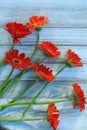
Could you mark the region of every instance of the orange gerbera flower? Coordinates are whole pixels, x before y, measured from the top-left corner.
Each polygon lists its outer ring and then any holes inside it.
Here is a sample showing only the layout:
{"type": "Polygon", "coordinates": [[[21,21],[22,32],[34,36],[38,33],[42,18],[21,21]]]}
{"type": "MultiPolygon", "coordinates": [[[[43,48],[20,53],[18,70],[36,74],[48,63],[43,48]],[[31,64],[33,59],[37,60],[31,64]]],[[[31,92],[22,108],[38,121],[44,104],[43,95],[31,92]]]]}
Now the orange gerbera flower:
{"type": "Polygon", "coordinates": [[[7,22],[5,29],[11,34],[13,38],[13,42],[14,44],[19,43],[20,45],[20,40],[18,39],[23,38],[29,34],[31,34],[32,33],[31,28],[26,28],[26,26],[20,23],[12,22],[8,23],[7,22]]]}
{"type": "Polygon", "coordinates": [[[67,54],[67,62],[68,66],[73,67],[79,67],[83,66],[83,63],[81,62],[81,58],[74,52],[72,50],[68,49],[67,54]]]}
{"type": "Polygon", "coordinates": [[[27,28],[31,28],[29,27],[32,26],[34,30],[35,29],[39,31],[43,28],[42,27],[46,25],[49,21],[48,17],[42,16],[34,16],[30,17],[30,25],[28,22],[27,27],[27,28]]]}
{"type": "Polygon", "coordinates": [[[81,112],[82,111],[85,109],[86,100],[83,89],[77,84],[79,83],[75,83],[72,85],[74,90],[73,91],[73,99],[72,103],[73,107],[74,107],[78,106],[81,112]]]}
{"type": "Polygon", "coordinates": [[[8,63],[6,64],[11,64],[13,68],[18,69],[24,68],[28,68],[31,64],[31,61],[29,57],[26,57],[25,59],[25,55],[26,54],[22,53],[20,55],[18,50],[12,50],[14,51],[9,51],[5,53],[6,58],[4,58],[4,62],[8,63]]]}
{"type": "Polygon", "coordinates": [[[53,126],[53,130],[57,130],[57,127],[59,123],[58,117],[59,119],[59,112],[56,107],[55,104],[49,104],[48,107],[48,117],[47,118],[49,122],[50,120],[51,126],[52,128],[53,126]]]}
{"type": "Polygon", "coordinates": [[[49,81],[49,82],[54,80],[54,77],[52,73],[52,70],[51,70],[45,66],[44,65],[40,65],[36,63],[37,64],[33,64],[33,69],[38,76],[42,79],[49,81]]]}
{"type": "Polygon", "coordinates": [[[45,41],[43,42],[39,45],[43,51],[53,59],[61,54],[59,50],[58,52],[58,48],[52,43],[48,41],[45,41]]]}

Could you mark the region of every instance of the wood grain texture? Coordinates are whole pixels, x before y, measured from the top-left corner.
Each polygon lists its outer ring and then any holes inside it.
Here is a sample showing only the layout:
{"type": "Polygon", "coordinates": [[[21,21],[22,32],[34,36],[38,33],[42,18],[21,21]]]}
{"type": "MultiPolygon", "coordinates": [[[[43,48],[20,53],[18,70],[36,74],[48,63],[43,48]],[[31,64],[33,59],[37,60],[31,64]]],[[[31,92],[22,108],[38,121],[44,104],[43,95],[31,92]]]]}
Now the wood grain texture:
{"type": "MultiPolygon", "coordinates": [[[[46,56],[43,51],[39,48],[38,49],[38,50],[35,56],[32,61],[32,62],[36,62],[37,61],[38,62],[44,58],[42,57],[47,58],[42,62],[45,63],[49,63],[53,64],[56,63],[61,64],[59,63],[64,63],[66,59],[66,54],[68,49],[71,49],[75,52],[81,57],[82,61],[82,62],[86,64],[87,62],[87,46],[70,46],[72,45],[68,46],[63,46],[65,45],[62,46],[57,44],[56,46],[58,47],[61,52],[61,55],[56,58],[53,60],[51,58],[47,57],[46,56]]],[[[26,55],[27,56],[31,57],[32,52],[34,49],[34,45],[27,45],[24,44],[16,46],[13,48],[19,50],[20,53],[23,53],[23,51],[26,55]]],[[[4,48],[0,51],[1,52],[0,59],[1,61],[5,56],[5,52],[9,50],[8,49],[12,48],[11,47],[10,45],[6,46],[8,45],[3,45],[0,47],[4,48]]]]}
{"type": "Polygon", "coordinates": [[[87,27],[87,5],[86,0],[78,0],[74,1],[68,0],[63,0],[59,1],[55,0],[56,1],[50,0],[43,0],[45,1],[37,0],[38,1],[27,0],[23,1],[19,0],[13,1],[9,0],[5,1],[7,0],[2,1],[2,0],[0,2],[0,6],[1,10],[0,11],[0,15],[2,18],[0,20],[0,27],[1,27],[7,22],[12,21],[23,22],[23,23],[27,22],[29,17],[32,15],[43,15],[48,16],[50,20],[50,24],[46,26],[53,27],[87,27]],[[21,19],[22,16],[22,21],[21,19]]]}
{"type": "MultiPolygon", "coordinates": [[[[67,81],[62,81],[58,80],[60,81],[55,81],[49,84],[47,87],[40,96],[39,95],[38,101],[43,100],[50,99],[48,100],[55,99],[69,98],[69,96],[71,96],[73,88],[72,89],[72,85],[74,82],[78,82],[78,80],[70,81],[71,80],[67,81]]],[[[36,82],[35,81],[31,81],[27,80],[26,83],[23,79],[23,82],[22,80],[16,89],[17,90],[13,93],[12,94],[12,89],[14,85],[9,88],[9,94],[8,92],[4,95],[3,99],[8,101],[9,100],[10,100],[23,90],[25,88],[32,82],[36,82]]],[[[46,82],[41,81],[38,81],[34,86],[23,95],[20,99],[26,101],[27,101],[31,100],[34,95],[42,88],[45,83],[46,82]]],[[[81,81],[80,79],[79,83],[81,87],[82,85],[82,87],[85,92],[85,96],[87,97],[87,90],[85,86],[86,83],[87,85],[87,81],[83,80],[85,81],[81,81]]],[[[2,100],[1,102],[3,103],[2,100]]]]}
{"type": "MultiPolygon", "coordinates": [[[[77,67],[79,68],[75,67],[77,68],[68,68],[68,67],[62,72],[61,73],[61,74],[55,79],[59,81],[60,80],[69,80],[67,81],[72,80],[70,81],[79,80],[77,81],[82,80],[87,80],[87,76],[86,78],[87,72],[87,64],[84,64],[84,67],[79,67],[81,68],[77,67]]],[[[56,74],[57,71],[61,69],[64,65],[65,64],[46,64],[48,63],[44,64],[51,69],[53,70],[53,74],[56,74]]],[[[3,69],[2,67],[3,71],[1,69],[1,72],[0,79],[3,80],[5,79],[8,74],[9,74],[11,70],[11,66],[7,65],[9,66],[5,66],[3,69]]],[[[22,80],[33,80],[37,79],[38,81],[38,78],[34,72],[32,71],[29,72],[25,75],[23,76],[22,80]]],[[[20,72],[20,71],[15,70],[12,77],[16,75],[16,74],[20,72]]]]}
{"type": "MultiPolygon", "coordinates": [[[[4,57],[4,53],[9,49],[12,43],[12,39],[8,32],[4,29],[6,23],[14,21],[24,23],[28,22],[30,16],[35,15],[44,15],[50,18],[50,23],[46,25],[46,27],[41,31],[40,38],[40,43],[43,41],[50,41],[54,42],[62,53],[58,58],[53,61],[47,58],[43,63],[52,69],[53,69],[53,73],[55,74],[57,70],[61,68],[64,64],[65,60],[66,52],[69,48],[73,50],[81,57],[84,64],[84,66],[80,68],[66,68],[58,77],[58,78],[47,87],[42,94],[38,99],[38,100],[49,99],[61,98],[68,97],[71,93],[72,87],[72,83],[74,82],[78,82],[82,87],[85,92],[86,98],[87,96],[87,0],[52,0],[36,0],[38,1],[32,0],[14,0],[16,1],[8,0],[0,0],[0,60],[4,57]]],[[[70,101],[65,103],[60,103],[56,104],[58,108],[60,111],[60,119],[59,130],[87,130],[87,104],[84,112],[80,113],[78,109],[73,109],[70,101]]],[[[0,104],[6,103],[10,100],[31,82],[35,80],[38,80],[38,83],[32,88],[22,97],[21,96],[21,100],[28,100],[32,98],[44,84],[44,82],[37,79],[35,73],[31,72],[25,75],[22,79],[18,87],[15,92],[16,93],[11,93],[11,89],[14,85],[10,87],[8,91],[4,96],[3,101],[1,98],[0,100],[0,104]]],[[[30,121],[32,122],[0,122],[0,126],[1,125],[11,130],[45,130],[43,129],[49,130],[51,129],[49,123],[45,121],[35,122],[30,121]]],[[[35,44],[36,38],[36,34],[34,33],[30,35],[23,39],[21,39],[21,44],[15,46],[15,49],[19,49],[21,53],[22,52],[25,52],[27,56],[30,56],[33,50],[35,44]]],[[[22,107],[11,107],[7,109],[2,112],[0,112],[0,116],[21,116],[21,110],[22,112],[24,107],[20,106],[22,107]]],[[[39,116],[44,115],[47,109],[47,105],[41,106],[39,106],[33,105],[30,111],[28,112],[27,116],[32,116],[36,114],[36,116],[39,116]]],[[[0,70],[0,83],[2,82],[11,70],[11,66],[7,65],[0,70]]],[[[41,52],[40,48],[32,61],[35,62],[42,58],[45,55],[41,52]],[[40,54],[40,59],[39,57],[40,54]]],[[[20,71],[15,70],[12,77],[16,75],[20,71]]]]}
{"type": "MultiPolygon", "coordinates": [[[[63,45],[69,45],[73,46],[71,45],[78,46],[86,46],[87,44],[87,28],[43,28],[43,29],[40,33],[40,42],[45,41],[50,41],[56,43],[54,44],[63,45]]],[[[5,45],[12,44],[12,39],[8,32],[5,29],[1,28],[0,29],[0,45],[5,45]]],[[[31,45],[35,44],[36,39],[36,35],[34,32],[33,34],[21,39],[21,43],[25,45],[31,45]]]]}

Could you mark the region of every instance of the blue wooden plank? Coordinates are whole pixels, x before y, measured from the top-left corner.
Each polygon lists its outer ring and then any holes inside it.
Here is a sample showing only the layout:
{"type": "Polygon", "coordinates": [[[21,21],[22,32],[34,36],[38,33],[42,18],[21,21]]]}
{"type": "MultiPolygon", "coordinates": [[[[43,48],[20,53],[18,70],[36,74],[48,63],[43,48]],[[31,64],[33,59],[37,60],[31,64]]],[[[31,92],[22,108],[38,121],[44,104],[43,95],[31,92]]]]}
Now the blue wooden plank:
{"type": "MultiPolygon", "coordinates": [[[[58,77],[58,78],[55,79],[59,81],[60,79],[62,81],[67,80],[65,81],[70,80],[70,81],[77,80],[87,80],[87,76],[86,78],[87,72],[87,64],[84,64],[84,67],[76,67],[68,68],[68,67],[62,72],[61,73],[58,77]]],[[[0,73],[2,74],[0,74],[0,78],[1,82],[3,80],[5,80],[6,76],[10,73],[11,69],[11,67],[12,66],[8,65],[3,68],[2,69],[0,73]]],[[[43,65],[45,65],[51,69],[53,70],[53,74],[56,74],[57,71],[61,69],[64,65],[65,64],[50,64],[46,63],[43,65]]],[[[25,75],[23,76],[22,80],[33,80],[37,79],[38,81],[38,78],[34,72],[32,71],[29,72],[25,75]]],[[[12,77],[13,77],[21,71],[19,70],[15,70],[12,77]]]]}
{"type": "MultiPolygon", "coordinates": [[[[72,82],[76,82],[78,81],[84,90],[87,98],[87,86],[86,88],[87,80],[87,47],[87,1],[85,0],[60,0],[62,1],[54,0],[56,1],[50,0],[45,0],[43,1],[39,0],[35,1],[29,0],[14,0],[16,1],[8,0],[0,0],[0,50],[0,59],[4,57],[3,56],[4,52],[9,49],[9,45],[13,44],[10,38],[10,43],[8,39],[10,36],[3,28],[7,22],[11,21],[15,21],[19,22],[26,23],[31,15],[44,15],[48,16],[51,21],[50,22],[43,30],[41,33],[41,37],[40,41],[46,40],[50,40],[56,44],[64,55],[60,56],[58,60],[59,65],[55,64],[58,62],[57,61],[56,59],[55,62],[51,62],[48,60],[44,62],[47,66],[51,67],[54,71],[54,73],[63,65],[65,57],[65,53],[68,48],[71,48],[76,52],[82,57],[82,61],[85,63],[83,68],[74,68],[68,69],[68,68],[62,73],[60,75],[55,82],[54,82],[50,85],[48,87],[43,93],[40,97],[39,99],[55,98],[59,98],[63,97],[67,95],[67,93],[70,93],[71,88],[71,84],[72,82]]],[[[80,113],[78,109],[73,109],[71,105],[71,102],[66,102],[68,103],[64,103],[56,104],[58,108],[60,111],[60,120],[59,129],[62,130],[87,130],[87,122],[86,124],[87,116],[87,104],[84,112],[80,113]]],[[[49,130],[51,129],[49,123],[45,121],[36,122],[0,122],[0,126],[1,125],[11,130],[33,130],[37,129],[38,130],[42,130],[44,129],[49,130]]],[[[24,39],[21,39],[22,45],[15,47],[18,48],[22,53],[23,51],[28,55],[30,55],[32,51],[33,47],[35,43],[35,34],[24,39]]],[[[32,79],[36,79],[36,76],[30,73],[31,76],[29,80],[29,72],[22,80],[15,92],[13,95],[9,89],[9,93],[4,96],[3,102],[10,100],[10,99],[22,90],[20,89],[26,87],[25,84],[30,83],[32,79]]],[[[22,108],[15,107],[17,108],[10,108],[2,112],[3,117],[4,116],[16,116],[21,115],[20,112],[22,108]]],[[[43,106],[39,106],[39,107],[34,105],[31,110],[32,111],[29,111],[27,116],[31,116],[31,115],[36,113],[37,116],[37,110],[42,116],[47,109],[47,105],[43,106]],[[42,109],[42,113],[40,113],[41,111],[42,109]]],[[[27,100],[33,96],[35,96],[34,95],[33,91],[37,92],[40,88],[40,84],[38,88],[38,86],[39,83],[43,85],[44,84],[39,81],[37,85],[37,89],[36,90],[36,86],[30,90],[31,94],[24,95],[22,99],[26,99],[27,100]]],[[[0,81],[4,79],[9,72],[11,68],[8,66],[5,67],[3,71],[1,71],[0,77],[0,81]]],[[[39,49],[38,53],[43,55],[39,49]]],[[[38,59],[38,56],[34,57],[38,59]]],[[[16,73],[15,71],[14,76],[16,73]]]]}
{"type": "Polygon", "coordinates": [[[87,5],[86,0],[84,0],[84,2],[81,0],[75,0],[71,1],[71,0],[67,2],[67,0],[63,0],[59,1],[56,0],[55,2],[52,0],[41,1],[41,0],[34,1],[30,0],[29,1],[27,0],[23,1],[17,0],[11,2],[11,0],[6,0],[2,1],[2,0],[0,2],[0,18],[0,27],[4,25],[7,22],[12,21],[23,22],[23,23],[27,22],[28,18],[32,15],[44,15],[48,16],[51,21],[49,25],[47,26],[56,27],[87,27],[87,5]]]}
{"type": "Polygon", "coordinates": [[[50,10],[46,9],[48,10],[42,8],[39,12],[39,10],[32,10],[34,9],[29,10],[29,7],[24,9],[25,10],[16,7],[15,9],[5,9],[3,8],[0,12],[0,27],[3,27],[5,23],[6,24],[8,22],[14,21],[19,22],[21,22],[25,24],[26,23],[29,21],[29,17],[31,17],[33,15],[39,15],[37,14],[46,16],[50,19],[50,23],[47,25],[45,26],[50,27],[74,27],[74,28],[78,27],[83,28],[83,27],[87,27],[87,10],[74,10],[76,9],[70,10],[58,9],[54,10],[50,10]],[[16,16],[15,14],[16,11],[16,16]],[[14,14],[14,18],[13,16],[14,14]],[[21,18],[22,16],[22,20],[21,18]]]}
{"type": "MultiPolygon", "coordinates": [[[[87,46],[87,28],[43,28],[43,29],[40,33],[40,42],[45,41],[50,41],[55,43],[59,45],[70,45],[83,46],[83,45],[87,46]]],[[[2,28],[0,28],[0,45],[7,45],[12,44],[12,39],[10,35],[7,31],[2,28]]],[[[32,35],[28,35],[26,38],[22,38],[21,41],[22,44],[25,45],[33,45],[33,44],[35,45],[36,38],[36,34],[35,31],[32,35]]]]}
{"type": "MultiPolygon", "coordinates": [[[[45,89],[41,95],[38,99],[39,101],[48,99],[52,100],[50,99],[56,99],[69,98],[70,95],[71,97],[72,91],[72,85],[74,82],[78,82],[83,89],[85,93],[86,98],[87,96],[87,86],[84,84],[87,84],[87,81],[83,80],[85,81],[80,81],[76,80],[70,81],[71,80],[67,81],[55,81],[49,84],[46,89],[45,89]]],[[[22,89],[26,88],[26,86],[27,86],[32,82],[30,81],[21,81],[17,88],[16,89],[14,93],[12,93],[12,89],[14,85],[11,87],[10,88],[6,94],[5,94],[3,98],[5,100],[3,100],[5,103],[14,98],[15,96],[16,95],[22,91],[22,89]]],[[[27,93],[23,95],[20,99],[26,101],[31,100],[31,97],[32,99],[34,95],[42,88],[45,83],[41,81],[37,81],[39,82],[37,83],[29,90],[27,91],[29,92],[25,92],[27,93]]],[[[0,103],[3,104],[2,99],[0,99],[0,103]]]]}
{"type": "MultiPolygon", "coordinates": [[[[52,64],[59,63],[64,63],[66,59],[66,54],[68,49],[71,49],[75,52],[81,57],[82,61],[82,62],[86,64],[87,62],[87,52],[86,54],[87,50],[87,46],[70,46],[72,45],[68,46],[64,46],[63,44],[63,46],[56,44],[56,45],[61,52],[61,55],[53,60],[50,58],[45,56],[43,52],[39,47],[38,50],[35,56],[32,61],[32,62],[36,63],[35,62],[39,61],[45,57],[47,58],[42,62],[44,63],[48,63],[52,64]]],[[[33,51],[35,46],[34,45],[30,45],[28,42],[28,45],[23,44],[17,45],[13,48],[19,50],[19,53],[25,53],[27,57],[28,55],[30,57],[32,53],[32,51],[33,51]]],[[[0,48],[2,48],[0,52],[0,60],[2,60],[4,58],[5,54],[11,47],[10,45],[1,45],[0,48]]]]}

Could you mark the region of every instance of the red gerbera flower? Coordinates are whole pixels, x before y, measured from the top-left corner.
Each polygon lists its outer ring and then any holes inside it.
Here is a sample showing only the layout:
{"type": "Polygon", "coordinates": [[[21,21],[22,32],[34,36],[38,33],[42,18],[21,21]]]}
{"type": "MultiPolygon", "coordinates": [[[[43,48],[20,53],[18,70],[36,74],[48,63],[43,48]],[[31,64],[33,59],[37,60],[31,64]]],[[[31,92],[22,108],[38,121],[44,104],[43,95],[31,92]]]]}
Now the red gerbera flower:
{"type": "Polygon", "coordinates": [[[82,64],[81,59],[76,53],[69,49],[67,52],[67,64],[71,67],[79,67],[83,66],[83,62],[82,64]]]}
{"type": "Polygon", "coordinates": [[[12,22],[8,23],[7,22],[5,29],[11,34],[13,38],[13,42],[14,44],[19,43],[20,43],[20,38],[23,38],[29,34],[31,34],[32,33],[31,28],[30,26],[30,28],[26,28],[26,26],[20,23],[12,22]]]}
{"type": "Polygon", "coordinates": [[[54,80],[54,77],[52,73],[52,70],[51,70],[45,66],[44,65],[34,64],[33,65],[33,69],[38,76],[42,79],[49,81],[49,82],[54,80]]]}
{"type": "Polygon", "coordinates": [[[49,21],[48,17],[42,16],[34,16],[30,17],[30,24],[27,24],[27,28],[29,28],[32,24],[33,29],[35,29],[39,31],[43,28],[42,27],[46,25],[49,21]]]}
{"type": "Polygon", "coordinates": [[[5,56],[4,61],[5,62],[8,64],[11,64],[13,68],[18,69],[24,68],[28,68],[31,64],[31,61],[29,57],[26,57],[25,59],[25,55],[26,54],[22,53],[20,55],[18,50],[12,50],[14,51],[9,51],[5,53],[6,58],[5,56]]]}
{"type": "Polygon", "coordinates": [[[43,51],[53,59],[61,54],[59,50],[58,52],[58,48],[52,43],[48,41],[44,42],[46,41],[42,42],[43,43],[39,45],[43,51]]]}
{"type": "Polygon", "coordinates": [[[53,126],[53,130],[57,130],[57,127],[59,123],[58,117],[59,119],[59,112],[56,107],[55,104],[49,104],[48,109],[48,117],[47,118],[49,122],[50,120],[51,126],[52,128],[53,126]]]}
{"type": "Polygon", "coordinates": [[[73,99],[72,103],[73,107],[74,107],[78,106],[81,112],[82,111],[85,109],[86,100],[83,89],[76,83],[75,83],[72,85],[74,90],[73,91],[73,99]]]}

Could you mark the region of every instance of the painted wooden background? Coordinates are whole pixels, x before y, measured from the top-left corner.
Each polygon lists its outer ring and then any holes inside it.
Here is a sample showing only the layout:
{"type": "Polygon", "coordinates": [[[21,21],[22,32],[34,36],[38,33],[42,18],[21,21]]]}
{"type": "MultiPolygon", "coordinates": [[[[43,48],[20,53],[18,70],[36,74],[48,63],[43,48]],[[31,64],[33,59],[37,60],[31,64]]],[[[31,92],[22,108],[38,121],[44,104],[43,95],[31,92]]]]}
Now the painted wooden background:
{"type": "MultiPolygon", "coordinates": [[[[87,0],[32,0],[0,0],[0,59],[4,58],[4,54],[9,48],[12,43],[12,40],[9,34],[4,29],[4,27],[7,22],[11,22],[13,21],[25,23],[28,22],[29,17],[33,15],[41,15],[48,16],[50,20],[50,23],[41,31],[40,40],[40,41],[49,40],[55,43],[59,48],[62,53],[62,55],[57,59],[59,60],[51,61],[48,59],[44,61],[44,65],[45,64],[54,70],[54,73],[63,66],[67,49],[70,48],[74,50],[81,57],[84,64],[84,67],[80,68],[73,68],[69,69],[69,68],[65,69],[55,81],[47,87],[47,88],[40,97],[40,98],[44,99],[59,98],[66,97],[70,92],[71,88],[71,84],[74,82],[78,82],[82,87],[85,91],[86,98],[87,96],[87,0]]],[[[73,109],[71,105],[71,102],[65,102],[67,103],[63,103],[57,104],[57,105],[60,111],[60,121],[59,130],[87,130],[87,108],[84,112],[80,113],[78,109],[73,109]]],[[[0,125],[5,127],[10,130],[42,130],[46,129],[47,130],[51,130],[49,123],[45,121],[39,121],[37,122],[0,122],[0,125]]],[[[27,74],[23,77],[19,86],[16,90],[14,94],[11,93],[11,90],[6,94],[4,98],[0,100],[0,103],[6,102],[12,98],[18,93],[20,92],[22,88],[26,87],[27,84],[36,79],[36,77],[33,73],[33,72],[27,74]]],[[[33,48],[35,44],[36,37],[35,32],[34,34],[24,39],[21,39],[22,44],[16,46],[15,48],[19,49],[21,53],[25,51],[26,55],[31,55],[33,48]]],[[[9,108],[4,111],[0,113],[0,116],[21,116],[21,113],[23,109],[22,105],[21,107],[9,108]]],[[[47,108],[47,105],[42,106],[33,106],[31,110],[29,112],[27,116],[36,115],[40,115],[38,114],[44,115],[47,108]]],[[[36,92],[41,88],[44,83],[45,82],[39,81],[38,84],[33,87],[27,94],[22,97],[23,101],[24,99],[28,100],[29,98],[33,97],[36,92]]],[[[11,69],[9,65],[6,65],[0,72],[0,82],[5,79],[6,75],[10,72],[10,68],[11,69]]],[[[39,50],[33,61],[37,60],[43,56],[43,53],[39,50]]],[[[13,76],[19,72],[15,71],[13,75],[13,76]]],[[[4,130],[2,129],[0,128],[0,130],[4,130]]]]}

